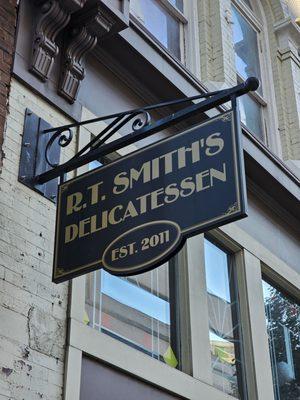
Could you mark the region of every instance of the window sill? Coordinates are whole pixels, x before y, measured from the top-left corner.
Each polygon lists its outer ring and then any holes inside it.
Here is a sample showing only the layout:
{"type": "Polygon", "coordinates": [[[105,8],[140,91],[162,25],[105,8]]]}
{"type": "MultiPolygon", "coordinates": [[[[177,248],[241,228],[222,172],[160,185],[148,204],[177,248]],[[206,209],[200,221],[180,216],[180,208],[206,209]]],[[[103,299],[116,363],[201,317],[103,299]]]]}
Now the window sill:
{"type": "Polygon", "coordinates": [[[70,320],[70,340],[69,345],[98,360],[109,364],[124,371],[124,372],[135,376],[166,391],[190,400],[199,400],[200,392],[203,399],[218,400],[235,400],[235,398],[222,392],[215,388],[156,360],[114,339],[103,333],[97,331],[72,318],[70,320]]]}
{"type": "Polygon", "coordinates": [[[167,57],[168,61],[174,63],[174,65],[178,65],[179,68],[185,68],[187,73],[191,73],[185,66],[183,62],[183,61],[178,58],[153,35],[134,14],[130,14],[130,24],[144,39],[147,42],[157,50],[161,55],[167,57]]]}
{"type": "Polygon", "coordinates": [[[176,88],[180,90],[183,95],[189,97],[203,92],[207,92],[207,88],[200,82],[199,77],[194,75],[181,61],[177,59],[155,39],[150,36],[140,25],[134,18],[131,18],[129,28],[119,33],[120,36],[146,60],[168,80],[172,83],[176,82],[176,88]]]}
{"type": "MultiPolygon", "coordinates": [[[[263,141],[258,138],[250,131],[247,128],[243,123],[242,128],[243,136],[250,142],[256,146],[257,150],[261,152],[261,155],[255,159],[262,161],[261,162],[261,165],[264,166],[263,155],[267,156],[267,157],[274,165],[274,167],[278,167],[289,179],[295,183],[297,187],[299,187],[300,183],[299,179],[280,158],[275,155],[266,145],[263,141]]],[[[252,155],[254,151],[250,149],[250,145],[247,145],[247,140],[245,140],[243,146],[244,150],[248,153],[252,155]]],[[[299,193],[297,189],[293,192],[291,186],[289,186],[289,191],[296,194],[297,192],[298,194],[294,197],[299,198],[299,193]]],[[[279,180],[278,172],[275,176],[279,180]]],[[[270,166],[269,173],[272,169],[270,166]]]]}

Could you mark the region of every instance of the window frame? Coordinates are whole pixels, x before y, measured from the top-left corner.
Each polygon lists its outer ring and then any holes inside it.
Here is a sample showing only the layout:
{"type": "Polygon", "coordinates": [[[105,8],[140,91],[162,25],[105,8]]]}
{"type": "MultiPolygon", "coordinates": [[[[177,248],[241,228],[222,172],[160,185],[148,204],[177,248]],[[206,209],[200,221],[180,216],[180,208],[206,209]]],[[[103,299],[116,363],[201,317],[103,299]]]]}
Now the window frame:
{"type": "MultiPolygon", "coordinates": [[[[257,33],[257,40],[258,54],[261,77],[262,95],[257,91],[248,93],[248,96],[257,103],[260,108],[262,131],[262,140],[243,123],[243,127],[254,137],[265,145],[269,146],[271,145],[269,135],[270,137],[269,131],[273,131],[270,123],[271,119],[268,114],[268,112],[271,107],[270,94],[268,88],[270,86],[267,72],[271,72],[267,60],[269,57],[267,50],[266,39],[266,33],[263,24],[255,14],[256,10],[251,9],[243,0],[231,0],[232,7],[234,7],[252,28],[257,33]],[[269,125],[271,129],[267,129],[269,125]]],[[[245,80],[236,70],[238,83],[244,82],[245,80]]],[[[277,148],[271,146],[274,152],[278,152],[277,148]]]]}
{"type": "MultiPolygon", "coordinates": [[[[80,394],[81,357],[85,354],[121,369],[126,373],[133,375],[172,393],[191,400],[196,400],[201,392],[205,398],[216,400],[226,400],[235,398],[213,387],[212,372],[211,368],[206,367],[211,364],[207,299],[205,268],[199,268],[199,262],[204,264],[204,235],[198,235],[189,239],[178,255],[178,264],[183,263],[187,268],[178,268],[181,274],[180,283],[185,289],[186,297],[181,304],[181,312],[188,309],[186,322],[183,326],[183,333],[190,335],[190,345],[182,351],[188,351],[184,360],[185,369],[191,368],[192,376],[188,375],[187,371],[183,372],[169,366],[115,339],[84,324],[83,319],[85,308],[85,297],[86,277],[82,276],[72,280],[69,319],[69,337],[67,351],[65,395],[65,400],[79,400],[80,394]],[[205,323],[206,329],[202,329],[205,323]]],[[[215,232],[211,232],[211,238],[217,241],[229,251],[240,250],[230,239],[226,240],[215,232]]],[[[87,137],[87,135],[80,135],[80,137],[87,137]]]]}
{"type": "Polygon", "coordinates": [[[180,49],[181,53],[179,59],[167,48],[141,23],[136,15],[134,15],[134,12],[130,11],[130,25],[134,27],[143,37],[153,45],[153,47],[161,53],[168,56],[171,60],[185,69],[186,69],[200,80],[200,56],[199,39],[197,16],[197,0],[183,0],[183,13],[167,0],[156,0],[166,11],[180,23],[180,49]]]}
{"type": "MultiPolygon", "coordinates": [[[[204,263],[204,235],[198,235],[188,239],[186,244],[179,254],[179,263],[187,263],[188,269],[181,268],[180,280],[186,289],[187,295],[182,306],[189,309],[188,315],[189,323],[185,324],[186,333],[191,335],[190,346],[186,349],[192,355],[191,362],[192,376],[152,359],[147,355],[87,326],[83,322],[85,307],[85,276],[75,278],[70,284],[71,290],[68,316],[69,320],[69,331],[66,352],[64,395],[65,400],[79,400],[80,396],[81,366],[82,358],[84,354],[111,365],[123,371],[167,391],[191,400],[198,400],[200,392],[206,398],[213,400],[227,400],[235,398],[213,387],[211,369],[207,367],[211,361],[210,352],[208,315],[205,270],[199,267],[199,263],[204,263]],[[202,328],[207,325],[207,330],[202,328]]],[[[245,398],[254,399],[274,400],[272,376],[265,316],[262,283],[262,274],[266,275],[280,286],[286,288],[291,295],[298,298],[300,291],[300,279],[299,274],[236,224],[229,224],[209,232],[209,236],[233,255],[236,268],[243,348],[244,354],[244,369],[246,389],[245,398]]],[[[85,127],[81,127],[82,132],[79,143],[79,149],[88,141],[90,131],[85,127]]],[[[83,119],[94,118],[90,112],[85,112],[83,119]]],[[[100,131],[98,125],[94,132],[100,131]]],[[[83,173],[86,166],[80,169],[83,173]]]]}
{"type": "MultiPolygon", "coordinates": [[[[261,274],[261,281],[260,279],[261,286],[261,290],[263,293],[263,280],[265,282],[279,291],[291,301],[297,302],[300,306],[300,279],[298,275],[297,279],[293,283],[289,280],[289,276],[285,277],[281,271],[276,271],[265,263],[261,262],[260,264],[261,274]]],[[[271,374],[272,382],[272,391],[274,400],[276,400],[275,393],[275,385],[273,381],[273,373],[271,359],[273,357],[270,351],[269,338],[266,320],[266,315],[265,318],[265,330],[267,335],[268,341],[268,347],[267,351],[269,358],[269,362],[271,374]]],[[[285,324],[281,326],[285,329],[285,324]]],[[[265,301],[264,306],[265,308],[265,301]]]]}
{"type": "MultiPolygon", "coordinates": [[[[202,328],[206,321],[208,326],[208,320],[205,275],[204,269],[199,267],[199,261],[204,260],[204,235],[198,235],[189,239],[180,254],[181,259],[189,264],[188,274],[183,277],[188,288],[189,315],[191,330],[191,344],[193,377],[187,374],[155,360],[144,354],[83,324],[82,319],[85,306],[85,276],[73,279],[72,284],[69,318],[69,340],[68,344],[65,380],[65,400],[79,400],[80,386],[80,372],[82,355],[86,354],[99,360],[121,369],[126,373],[133,375],[172,393],[191,400],[198,400],[200,392],[206,398],[213,400],[226,400],[235,398],[224,393],[212,386],[212,376],[210,372],[210,354],[209,337],[202,328]]],[[[262,287],[262,272],[288,288],[290,293],[299,296],[300,286],[300,277],[295,271],[242,229],[236,224],[230,224],[209,233],[211,237],[232,253],[236,264],[239,304],[241,312],[242,338],[245,357],[244,368],[247,385],[246,390],[246,398],[252,399],[274,400],[271,368],[267,333],[265,319],[264,303],[262,287]]]]}
{"type": "MultiPolygon", "coordinates": [[[[239,341],[238,346],[238,351],[235,347],[235,355],[240,357],[239,363],[241,364],[237,368],[237,384],[239,389],[241,389],[241,397],[242,399],[246,397],[247,390],[246,383],[247,378],[245,360],[245,349],[243,341],[243,326],[245,322],[243,318],[243,313],[246,314],[248,313],[247,309],[240,304],[241,296],[239,283],[242,278],[244,273],[241,269],[241,263],[238,254],[242,251],[240,247],[233,244],[230,239],[226,244],[225,238],[217,231],[204,233],[204,238],[217,247],[226,254],[228,270],[233,276],[233,285],[229,282],[229,287],[230,293],[234,292],[234,299],[236,302],[235,308],[236,308],[235,312],[238,322],[237,336],[239,341]]],[[[204,269],[207,267],[204,263],[204,269]]]]}
{"type": "Polygon", "coordinates": [[[189,323],[191,335],[191,350],[194,356],[187,360],[192,362],[191,368],[193,372],[192,376],[169,366],[115,339],[84,324],[82,320],[85,308],[85,276],[74,278],[72,282],[69,333],[69,345],[67,351],[68,359],[75,360],[76,364],[67,361],[66,385],[65,400],[79,400],[80,386],[80,372],[82,355],[85,354],[97,359],[101,362],[108,363],[128,373],[168,391],[187,399],[194,400],[198,399],[199,392],[203,394],[204,398],[215,400],[237,399],[212,386],[212,370],[206,366],[211,365],[207,300],[207,295],[204,268],[199,268],[199,260],[204,261],[204,235],[198,235],[189,239],[186,245],[179,254],[180,262],[185,262],[188,267],[188,274],[184,273],[185,268],[181,268],[182,274],[181,278],[188,289],[188,297],[185,301],[189,306],[189,323]],[[204,323],[207,328],[203,329],[204,323]]]}

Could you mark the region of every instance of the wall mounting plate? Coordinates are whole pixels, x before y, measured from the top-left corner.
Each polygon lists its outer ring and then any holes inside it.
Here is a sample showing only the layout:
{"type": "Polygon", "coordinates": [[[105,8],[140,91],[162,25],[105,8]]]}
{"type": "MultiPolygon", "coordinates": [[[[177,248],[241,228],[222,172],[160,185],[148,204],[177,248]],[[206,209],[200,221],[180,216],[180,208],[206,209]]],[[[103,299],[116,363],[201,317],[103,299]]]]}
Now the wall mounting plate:
{"type": "MultiPolygon", "coordinates": [[[[28,109],[26,109],[24,127],[20,160],[18,180],[30,188],[38,192],[51,201],[56,202],[58,179],[58,177],[44,184],[38,184],[35,179],[36,176],[53,168],[47,164],[45,156],[46,147],[53,133],[44,133],[43,130],[51,128],[51,125],[28,109]]],[[[60,152],[60,146],[55,141],[49,150],[48,155],[53,164],[59,164],[60,152]]]]}

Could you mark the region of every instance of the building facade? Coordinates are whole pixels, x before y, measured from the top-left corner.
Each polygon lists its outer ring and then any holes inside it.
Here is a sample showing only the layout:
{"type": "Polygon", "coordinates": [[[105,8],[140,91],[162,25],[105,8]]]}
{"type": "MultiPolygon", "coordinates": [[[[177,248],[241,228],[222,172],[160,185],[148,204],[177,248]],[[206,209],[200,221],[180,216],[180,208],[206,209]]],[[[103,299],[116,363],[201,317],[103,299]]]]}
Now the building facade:
{"type": "MultiPolygon", "coordinates": [[[[227,400],[231,399],[268,400],[295,400],[300,398],[300,120],[300,1],[295,0],[22,0],[9,0],[0,2],[0,70],[1,74],[0,123],[1,166],[0,179],[0,399],[95,400],[152,399],[227,400]],[[257,76],[262,84],[257,91],[243,96],[239,102],[247,183],[248,217],[189,239],[182,250],[167,263],[150,272],[120,279],[101,269],[60,284],[52,284],[52,270],[56,204],[56,183],[31,188],[22,171],[27,170],[19,159],[42,137],[38,127],[61,126],[162,102],[190,97],[231,87],[251,76],[257,76]],[[28,142],[24,138],[29,129],[35,133],[28,142]]],[[[101,159],[92,162],[68,173],[68,179],[219,114],[229,108],[226,104],[101,159]]],[[[73,128],[74,137],[69,145],[50,154],[62,163],[72,157],[110,123],[103,121],[73,128]]],[[[155,109],[151,117],[156,120],[191,104],[192,100],[184,104],[155,109]]],[[[130,133],[130,126],[124,125],[113,135],[113,140],[130,133]]],[[[34,164],[35,172],[46,166],[41,161],[34,164]]]]}

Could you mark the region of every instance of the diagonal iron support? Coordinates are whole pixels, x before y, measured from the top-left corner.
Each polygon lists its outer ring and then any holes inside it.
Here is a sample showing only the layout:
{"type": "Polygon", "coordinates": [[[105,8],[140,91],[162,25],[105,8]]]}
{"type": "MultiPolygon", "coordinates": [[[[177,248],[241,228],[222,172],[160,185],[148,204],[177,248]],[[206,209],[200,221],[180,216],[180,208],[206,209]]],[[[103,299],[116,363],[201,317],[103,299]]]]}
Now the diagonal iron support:
{"type": "Polygon", "coordinates": [[[34,180],[36,184],[42,184],[54,179],[84,165],[140,140],[144,139],[162,130],[170,127],[194,115],[205,112],[211,109],[230,101],[235,104],[235,99],[251,91],[255,91],[259,86],[259,82],[256,78],[250,77],[245,82],[232,88],[200,95],[188,98],[162,103],[111,115],[92,119],[86,121],[43,130],[41,133],[46,134],[53,133],[46,147],[45,158],[48,164],[54,168],[36,176],[34,180]],[[71,129],[81,126],[107,120],[113,120],[86,146],[82,149],[72,158],[68,161],[60,165],[56,166],[49,161],[48,152],[53,143],[57,140],[59,145],[63,147],[67,146],[72,140],[73,135],[71,129]],[[149,111],[160,108],[192,101],[200,98],[204,98],[204,100],[158,120],[152,123],[149,111]],[[108,143],[104,143],[123,126],[130,122],[132,120],[132,132],[125,136],[108,143]]]}

